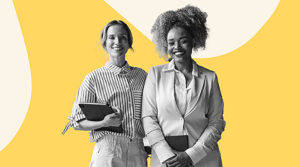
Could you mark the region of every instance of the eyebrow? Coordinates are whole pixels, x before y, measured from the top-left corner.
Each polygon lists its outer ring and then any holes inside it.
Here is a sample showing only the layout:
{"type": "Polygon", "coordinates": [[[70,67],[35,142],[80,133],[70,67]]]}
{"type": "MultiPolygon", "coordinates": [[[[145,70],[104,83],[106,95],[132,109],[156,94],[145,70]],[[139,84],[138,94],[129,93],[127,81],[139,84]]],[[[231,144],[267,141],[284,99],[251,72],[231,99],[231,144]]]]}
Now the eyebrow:
{"type": "MultiPolygon", "coordinates": [[[[188,39],[190,37],[186,36],[182,36],[184,37],[179,38],[179,40],[184,39],[188,39]]],[[[169,41],[173,41],[175,39],[173,38],[169,39],[167,40],[169,41]]]]}
{"type": "Polygon", "coordinates": [[[185,38],[189,38],[189,36],[184,36],[179,39],[185,38]]]}
{"type": "Polygon", "coordinates": [[[127,37],[127,34],[125,33],[121,33],[123,34],[107,34],[110,35],[126,35],[127,37]]]}

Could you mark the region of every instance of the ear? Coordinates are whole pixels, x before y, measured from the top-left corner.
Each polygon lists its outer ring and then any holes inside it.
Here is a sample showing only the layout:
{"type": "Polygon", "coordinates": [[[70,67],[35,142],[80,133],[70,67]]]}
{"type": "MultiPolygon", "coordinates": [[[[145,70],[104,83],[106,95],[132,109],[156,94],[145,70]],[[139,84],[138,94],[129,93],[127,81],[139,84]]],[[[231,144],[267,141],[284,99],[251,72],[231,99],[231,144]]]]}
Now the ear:
{"type": "Polygon", "coordinates": [[[107,52],[106,45],[106,41],[102,46],[105,51],[107,52]]]}
{"type": "Polygon", "coordinates": [[[190,38],[192,43],[193,49],[196,45],[196,42],[194,38],[192,37],[190,38]]]}
{"type": "Polygon", "coordinates": [[[197,47],[196,46],[196,43],[194,39],[193,40],[193,48],[197,47]]]}

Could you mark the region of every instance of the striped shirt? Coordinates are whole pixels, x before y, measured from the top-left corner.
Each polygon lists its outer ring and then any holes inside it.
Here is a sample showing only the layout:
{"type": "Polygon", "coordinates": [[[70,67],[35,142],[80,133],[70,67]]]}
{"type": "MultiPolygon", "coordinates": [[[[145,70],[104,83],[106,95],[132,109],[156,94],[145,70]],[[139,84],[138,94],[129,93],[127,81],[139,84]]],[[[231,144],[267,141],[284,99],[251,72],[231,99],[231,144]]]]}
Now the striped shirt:
{"type": "Polygon", "coordinates": [[[141,116],[142,94],[145,81],[147,74],[145,71],[139,68],[129,66],[127,62],[122,68],[118,67],[109,62],[104,66],[88,74],[85,78],[79,89],[76,99],[73,106],[72,113],[70,118],[71,126],[76,126],[77,122],[85,118],[83,113],[78,104],[83,103],[107,103],[115,107],[119,108],[123,117],[122,126],[125,132],[121,133],[117,133],[109,131],[96,131],[92,130],[90,133],[90,138],[91,142],[95,142],[103,136],[109,134],[120,136],[124,136],[132,139],[135,138],[144,138],[144,131],[141,124],[141,116]]]}

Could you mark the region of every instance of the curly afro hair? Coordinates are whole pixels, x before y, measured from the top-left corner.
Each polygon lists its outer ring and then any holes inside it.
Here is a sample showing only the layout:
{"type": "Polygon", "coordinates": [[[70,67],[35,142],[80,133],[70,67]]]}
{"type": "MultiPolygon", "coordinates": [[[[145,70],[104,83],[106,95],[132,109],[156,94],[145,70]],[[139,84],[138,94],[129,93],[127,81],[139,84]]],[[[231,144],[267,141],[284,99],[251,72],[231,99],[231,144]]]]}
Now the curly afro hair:
{"type": "Polygon", "coordinates": [[[201,11],[198,7],[191,6],[190,4],[185,7],[174,11],[173,10],[167,11],[159,15],[151,29],[151,33],[154,35],[152,41],[156,44],[156,49],[161,57],[167,58],[168,53],[167,52],[167,35],[170,29],[174,27],[180,27],[184,28],[191,34],[194,44],[193,48],[195,51],[199,48],[205,48],[207,36],[208,36],[208,29],[206,25],[206,21],[207,15],[206,13],[201,11]]]}

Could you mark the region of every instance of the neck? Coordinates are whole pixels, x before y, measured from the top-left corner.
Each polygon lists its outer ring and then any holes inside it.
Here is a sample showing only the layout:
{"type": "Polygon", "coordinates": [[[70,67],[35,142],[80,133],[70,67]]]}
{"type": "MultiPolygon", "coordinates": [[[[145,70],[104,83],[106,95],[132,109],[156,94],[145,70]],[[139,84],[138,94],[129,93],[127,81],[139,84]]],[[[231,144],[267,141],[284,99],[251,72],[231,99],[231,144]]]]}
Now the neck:
{"type": "Polygon", "coordinates": [[[192,59],[187,60],[189,61],[177,62],[175,60],[174,64],[175,62],[175,68],[180,71],[182,72],[186,72],[188,73],[192,72],[193,67],[192,63],[192,59]]]}
{"type": "Polygon", "coordinates": [[[126,59],[125,61],[125,56],[121,56],[119,57],[110,57],[110,63],[111,63],[116,66],[121,67],[123,67],[125,65],[126,59]]]}

